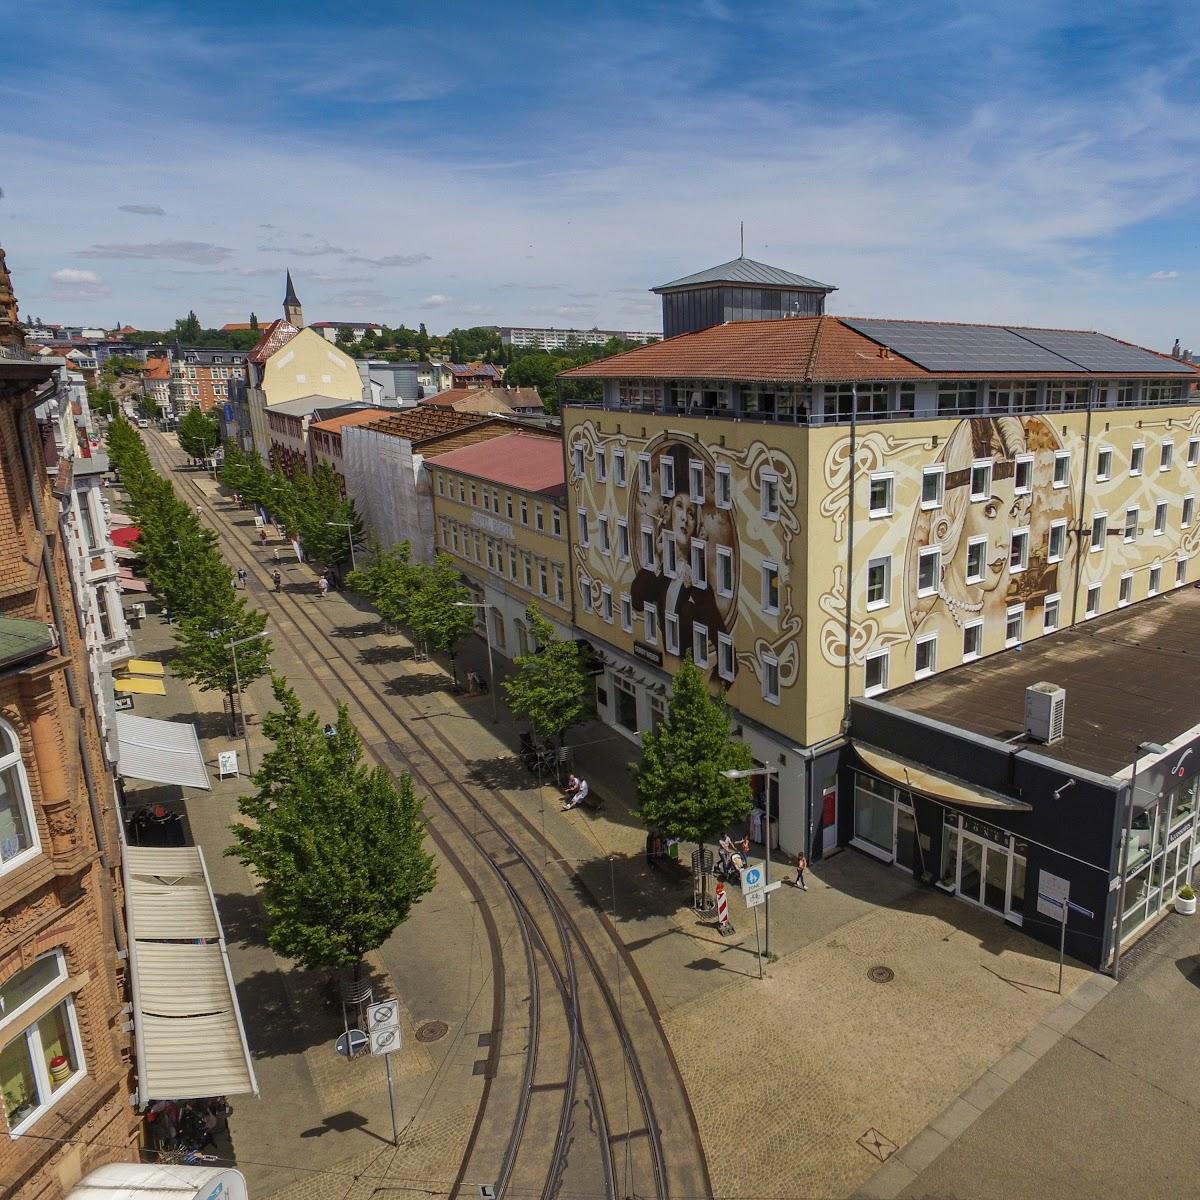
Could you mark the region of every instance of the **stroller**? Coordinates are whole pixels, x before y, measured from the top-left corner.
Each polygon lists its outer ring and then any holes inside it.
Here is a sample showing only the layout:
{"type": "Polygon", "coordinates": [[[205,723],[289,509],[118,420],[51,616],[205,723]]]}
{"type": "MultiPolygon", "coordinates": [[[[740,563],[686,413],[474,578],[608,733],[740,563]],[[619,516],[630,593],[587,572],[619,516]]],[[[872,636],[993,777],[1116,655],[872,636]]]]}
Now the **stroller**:
{"type": "Polygon", "coordinates": [[[719,855],[714,872],[715,877],[722,882],[737,886],[741,885],[741,873],[745,866],[746,862],[740,851],[734,851],[727,859],[719,855]]]}

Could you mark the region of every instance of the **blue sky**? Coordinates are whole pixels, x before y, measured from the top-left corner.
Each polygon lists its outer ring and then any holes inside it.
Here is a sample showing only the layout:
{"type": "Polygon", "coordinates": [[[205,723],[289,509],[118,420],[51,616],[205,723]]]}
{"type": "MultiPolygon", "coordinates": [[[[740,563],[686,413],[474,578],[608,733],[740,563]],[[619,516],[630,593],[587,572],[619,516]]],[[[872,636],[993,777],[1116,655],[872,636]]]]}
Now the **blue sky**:
{"type": "Polygon", "coordinates": [[[844,0],[798,3],[485,4],[140,2],[56,5],[45,17],[10,4],[0,14],[6,66],[0,76],[0,234],[26,316],[163,326],[192,306],[206,324],[276,315],[290,265],[309,320],[358,316],[443,330],[456,324],[521,323],[657,328],[660,314],[649,286],[736,256],[739,219],[746,222],[746,254],[838,285],[832,312],[1095,327],[1151,345],[1200,345],[1196,284],[1200,277],[1200,37],[1187,4],[1097,4],[977,0],[962,5],[844,0]]]}

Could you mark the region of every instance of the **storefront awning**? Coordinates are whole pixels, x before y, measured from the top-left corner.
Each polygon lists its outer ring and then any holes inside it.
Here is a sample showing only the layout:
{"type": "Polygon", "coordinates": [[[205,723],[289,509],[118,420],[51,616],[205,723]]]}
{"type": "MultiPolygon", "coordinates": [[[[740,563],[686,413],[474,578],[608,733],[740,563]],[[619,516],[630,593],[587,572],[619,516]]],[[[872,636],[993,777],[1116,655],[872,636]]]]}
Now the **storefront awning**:
{"type": "Polygon", "coordinates": [[[67,1196],[67,1200],[248,1200],[244,1176],[234,1168],[166,1163],[111,1163],[96,1169],[79,1181],[67,1196]]]}
{"type": "Polygon", "coordinates": [[[119,678],[114,680],[114,690],[121,694],[142,694],[162,696],[166,695],[165,687],[162,681],[156,679],[138,678],[119,678]]]}
{"type": "Polygon", "coordinates": [[[199,847],[157,848],[125,846],[123,867],[128,923],[140,1104],[160,1099],[191,1099],[258,1092],[222,931],[203,857],[199,847]]]}
{"type": "Polygon", "coordinates": [[[130,658],[125,665],[126,669],[132,673],[145,676],[163,677],[165,673],[164,665],[158,661],[135,658],[130,658]]]}
{"type": "Polygon", "coordinates": [[[121,591],[128,593],[148,593],[149,589],[148,584],[144,581],[131,577],[120,577],[120,583],[121,591]]]}
{"type": "MultiPolygon", "coordinates": [[[[194,727],[188,723],[159,720],[118,712],[116,718],[119,747],[118,771],[123,776],[150,782],[166,783],[209,790],[210,785],[203,756],[194,727]]],[[[116,681],[114,688],[123,683],[155,684],[162,689],[161,681],[150,679],[116,681]]]]}
{"type": "Polygon", "coordinates": [[[111,540],[114,546],[127,548],[140,537],[140,528],[132,525],[111,529],[111,540]]]}
{"type": "Polygon", "coordinates": [[[917,766],[881,750],[854,742],[854,750],[870,770],[898,785],[924,794],[935,800],[978,808],[1026,812],[1032,809],[1030,805],[917,766]]]}
{"type": "Polygon", "coordinates": [[[123,527],[132,525],[134,522],[130,516],[124,513],[110,510],[108,513],[108,520],[111,527],[123,527]]]}

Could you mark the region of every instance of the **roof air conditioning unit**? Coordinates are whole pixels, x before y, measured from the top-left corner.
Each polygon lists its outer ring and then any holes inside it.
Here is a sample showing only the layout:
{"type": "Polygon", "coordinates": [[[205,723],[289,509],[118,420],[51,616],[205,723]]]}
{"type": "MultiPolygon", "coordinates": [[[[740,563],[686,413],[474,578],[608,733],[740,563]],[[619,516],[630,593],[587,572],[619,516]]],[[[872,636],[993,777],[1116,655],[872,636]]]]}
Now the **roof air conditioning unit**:
{"type": "Polygon", "coordinates": [[[1062,739],[1064,731],[1066,694],[1063,688],[1048,682],[1039,682],[1028,687],[1025,692],[1025,732],[1027,737],[1046,744],[1052,744],[1062,739]]]}

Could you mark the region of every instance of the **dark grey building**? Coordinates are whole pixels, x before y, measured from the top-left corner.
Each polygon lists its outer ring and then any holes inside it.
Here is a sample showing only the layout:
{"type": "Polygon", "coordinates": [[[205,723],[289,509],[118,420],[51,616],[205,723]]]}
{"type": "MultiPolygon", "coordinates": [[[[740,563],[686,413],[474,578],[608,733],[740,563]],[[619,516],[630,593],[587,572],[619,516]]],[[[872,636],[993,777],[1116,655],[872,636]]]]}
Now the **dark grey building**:
{"type": "Polygon", "coordinates": [[[650,289],[662,297],[663,337],[667,338],[732,321],[777,320],[782,318],[823,315],[826,297],[837,287],[743,257],[650,289]]]}

